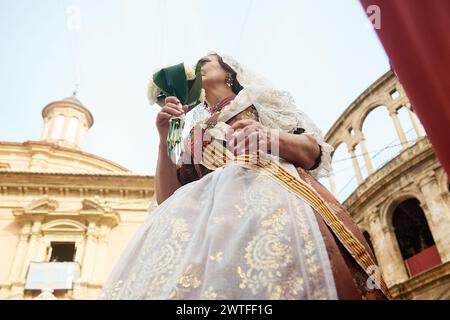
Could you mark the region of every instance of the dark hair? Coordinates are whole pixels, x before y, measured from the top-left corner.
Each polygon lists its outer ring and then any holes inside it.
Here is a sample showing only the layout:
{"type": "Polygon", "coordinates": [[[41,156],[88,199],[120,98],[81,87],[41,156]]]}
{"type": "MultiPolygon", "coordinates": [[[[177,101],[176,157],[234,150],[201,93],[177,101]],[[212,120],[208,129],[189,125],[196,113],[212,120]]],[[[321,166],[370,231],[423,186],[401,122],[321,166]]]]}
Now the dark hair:
{"type": "Polygon", "coordinates": [[[238,82],[237,78],[237,74],[235,70],[223,61],[222,57],[219,55],[215,53],[211,55],[213,55],[217,56],[218,60],[219,63],[224,70],[231,75],[233,82],[231,88],[233,92],[233,93],[238,94],[243,88],[243,86],[238,82]]]}

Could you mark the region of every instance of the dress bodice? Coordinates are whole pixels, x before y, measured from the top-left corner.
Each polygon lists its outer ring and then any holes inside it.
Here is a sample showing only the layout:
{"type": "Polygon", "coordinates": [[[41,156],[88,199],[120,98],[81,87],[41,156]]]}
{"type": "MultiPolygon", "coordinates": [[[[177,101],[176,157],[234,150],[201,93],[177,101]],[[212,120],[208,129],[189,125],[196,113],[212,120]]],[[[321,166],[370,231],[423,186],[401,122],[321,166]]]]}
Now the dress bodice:
{"type": "MultiPolygon", "coordinates": [[[[211,142],[204,138],[204,134],[208,128],[208,124],[213,124],[218,116],[218,113],[217,113],[193,126],[187,136],[185,137],[183,142],[185,147],[185,151],[181,155],[177,171],[177,177],[180,183],[183,185],[199,179],[212,171],[201,164],[195,163],[193,158],[194,150],[202,150],[211,142]],[[202,149],[195,149],[200,148],[202,149]]],[[[256,109],[253,105],[236,115],[226,122],[229,126],[235,122],[242,119],[253,119],[257,121],[259,120],[258,114],[256,109]]]]}
{"type": "MultiPolygon", "coordinates": [[[[205,133],[208,128],[208,123],[215,123],[215,119],[210,119],[219,115],[216,114],[198,123],[192,127],[189,133],[183,140],[186,149],[181,155],[177,171],[177,177],[180,183],[183,185],[199,179],[209,173],[213,171],[207,168],[203,165],[199,163],[194,163],[194,157],[193,159],[194,150],[203,150],[212,141],[203,138],[205,133]]],[[[236,121],[244,119],[253,119],[259,122],[259,116],[255,107],[252,105],[247,108],[230,119],[226,123],[231,126],[236,121]]],[[[309,170],[314,170],[320,165],[323,151],[321,145],[319,145],[320,155],[316,160],[315,165],[309,170]]],[[[296,127],[289,133],[296,134],[301,134],[305,132],[304,128],[296,127]]]]}

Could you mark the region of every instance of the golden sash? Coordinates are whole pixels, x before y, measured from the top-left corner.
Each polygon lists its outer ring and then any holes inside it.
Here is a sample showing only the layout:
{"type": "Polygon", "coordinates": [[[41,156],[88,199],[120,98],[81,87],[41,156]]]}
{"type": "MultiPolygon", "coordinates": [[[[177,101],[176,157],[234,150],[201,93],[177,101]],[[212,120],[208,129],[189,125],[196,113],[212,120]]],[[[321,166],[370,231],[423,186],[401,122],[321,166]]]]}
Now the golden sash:
{"type": "MultiPolygon", "coordinates": [[[[244,154],[236,157],[220,141],[213,139],[214,140],[203,149],[202,164],[209,169],[213,170],[233,164],[251,164],[260,168],[282,186],[291,191],[306,202],[319,213],[325,222],[341,243],[369,277],[373,277],[367,272],[376,264],[368,253],[363,245],[343,223],[338,218],[333,210],[317,191],[310,187],[306,182],[294,176],[278,162],[272,159],[262,157],[258,154],[244,154]]],[[[387,298],[391,298],[389,290],[380,272],[380,288],[387,298]]]]}

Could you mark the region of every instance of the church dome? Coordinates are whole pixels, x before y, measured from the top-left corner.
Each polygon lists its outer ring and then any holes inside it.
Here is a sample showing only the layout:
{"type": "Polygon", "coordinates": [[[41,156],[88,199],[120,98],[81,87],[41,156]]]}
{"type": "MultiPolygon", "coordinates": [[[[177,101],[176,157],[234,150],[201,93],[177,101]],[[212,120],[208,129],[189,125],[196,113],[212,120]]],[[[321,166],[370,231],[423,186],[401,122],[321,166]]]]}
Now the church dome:
{"type": "Polygon", "coordinates": [[[77,149],[81,149],[84,141],[85,136],[89,128],[93,125],[94,119],[91,113],[81,102],[75,95],[63,99],[52,102],[45,106],[41,113],[44,120],[44,126],[41,137],[41,141],[51,142],[66,147],[77,149]]]}

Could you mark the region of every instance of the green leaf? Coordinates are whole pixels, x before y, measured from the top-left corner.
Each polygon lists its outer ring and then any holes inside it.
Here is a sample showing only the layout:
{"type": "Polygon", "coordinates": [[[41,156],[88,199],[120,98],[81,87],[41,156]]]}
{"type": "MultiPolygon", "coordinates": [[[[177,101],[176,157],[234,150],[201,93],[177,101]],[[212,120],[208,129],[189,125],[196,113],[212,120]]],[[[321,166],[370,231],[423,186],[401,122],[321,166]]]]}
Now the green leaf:
{"type": "Polygon", "coordinates": [[[202,86],[201,65],[197,64],[195,71],[196,78],[193,81],[192,85],[190,88],[185,104],[188,104],[190,107],[189,112],[192,106],[193,107],[192,105],[197,103],[200,97],[202,86]]]}
{"type": "Polygon", "coordinates": [[[167,81],[166,76],[164,69],[162,69],[153,74],[153,81],[158,88],[159,88],[166,93],[168,93],[167,89],[168,89],[167,81]]]}
{"type": "Polygon", "coordinates": [[[153,76],[153,80],[156,85],[163,91],[169,95],[176,96],[184,105],[187,99],[188,93],[188,89],[186,75],[183,62],[176,65],[164,68],[157,72],[153,76]]]}
{"type": "Polygon", "coordinates": [[[186,75],[186,71],[183,63],[181,63],[176,65],[161,69],[153,75],[153,81],[162,91],[161,95],[158,97],[157,102],[160,106],[163,106],[165,97],[170,96],[176,96],[184,106],[186,103],[189,107],[188,112],[192,110],[199,102],[202,86],[201,67],[200,63],[196,65],[195,72],[196,77],[192,80],[187,80],[186,75]]]}

